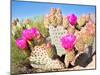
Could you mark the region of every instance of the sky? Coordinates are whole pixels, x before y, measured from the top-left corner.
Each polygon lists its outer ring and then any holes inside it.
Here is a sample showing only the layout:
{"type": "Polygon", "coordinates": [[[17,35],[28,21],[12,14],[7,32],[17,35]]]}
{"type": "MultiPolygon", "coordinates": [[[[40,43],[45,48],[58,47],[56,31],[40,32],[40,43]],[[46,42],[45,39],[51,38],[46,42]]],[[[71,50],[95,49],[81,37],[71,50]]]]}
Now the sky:
{"type": "Polygon", "coordinates": [[[29,2],[19,1],[15,1],[13,0],[12,3],[12,20],[17,18],[22,19],[29,18],[33,18],[35,16],[42,16],[48,14],[49,14],[51,8],[61,8],[62,12],[63,15],[66,16],[74,13],[75,14],[78,16],[83,15],[81,14],[95,13],[96,13],[96,9],[95,6],[85,5],[79,5],[65,4],[61,4],[49,3],[45,3],[41,2],[43,3],[37,2],[29,2]]]}

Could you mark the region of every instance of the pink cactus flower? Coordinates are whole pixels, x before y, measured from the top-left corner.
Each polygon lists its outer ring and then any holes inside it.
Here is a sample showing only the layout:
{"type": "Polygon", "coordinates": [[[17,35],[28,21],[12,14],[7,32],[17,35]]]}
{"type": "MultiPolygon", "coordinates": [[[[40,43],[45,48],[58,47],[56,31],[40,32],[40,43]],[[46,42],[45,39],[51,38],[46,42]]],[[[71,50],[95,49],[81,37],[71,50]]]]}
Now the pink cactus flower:
{"type": "Polygon", "coordinates": [[[40,33],[38,29],[37,28],[33,28],[31,29],[25,29],[22,34],[23,38],[26,38],[26,40],[32,40],[32,39],[37,37],[40,36],[40,33]]]}
{"type": "Polygon", "coordinates": [[[25,29],[22,33],[23,38],[26,38],[26,40],[32,40],[33,38],[32,32],[31,29],[25,29]]]}
{"type": "Polygon", "coordinates": [[[16,40],[16,45],[21,49],[27,49],[28,47],[27,41],[24,39],[20,38],[16,40]]]}
{"type": "Polygon", "coordinates": [[[41,35],[38,29],[36,28],[32,28],[31,31],[34,38],[36,38],[40,36],[41,35]]]}
{"type": "Polygon", "coordinates": [[[73,26],[75,26],[77,22],[77,16],[74,14],[69,15],[71,16],[67,16],[68,19],[70,24],[73,26]]]}
{"type": "Polygon", "coordinates": [[[61,40],[61,44],[63,48],[70,50],[72,50],[76,42],[76,36],[72,34],[68,34],[68,35],[62,37],[61,40]]]}

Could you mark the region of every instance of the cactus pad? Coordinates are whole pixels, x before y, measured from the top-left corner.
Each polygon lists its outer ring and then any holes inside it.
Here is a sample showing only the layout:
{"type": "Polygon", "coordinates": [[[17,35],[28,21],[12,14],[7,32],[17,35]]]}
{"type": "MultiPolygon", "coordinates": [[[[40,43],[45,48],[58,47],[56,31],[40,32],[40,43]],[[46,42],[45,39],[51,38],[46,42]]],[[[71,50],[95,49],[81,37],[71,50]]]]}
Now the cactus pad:
{"type": "Polygon", "coordinates": [[[50,25],[49,26],[49,31],[51,42],[52,44],[56,46],[57,52],[57,54],[61,56],[63,54],[65,54],[65,50],[64,49],[61,45],[61,44],[60,40],[62,36],[67,34],[67,30],[65,30],[62,26],[58,26],[55,28],[54,26],[50,25]]]}

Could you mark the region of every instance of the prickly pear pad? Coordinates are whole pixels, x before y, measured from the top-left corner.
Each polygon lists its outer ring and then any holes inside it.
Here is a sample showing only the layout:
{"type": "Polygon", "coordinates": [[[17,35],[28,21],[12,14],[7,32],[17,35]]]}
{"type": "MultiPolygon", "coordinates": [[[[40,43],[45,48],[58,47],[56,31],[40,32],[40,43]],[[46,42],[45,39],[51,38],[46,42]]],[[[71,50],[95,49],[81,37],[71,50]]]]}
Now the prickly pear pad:
{"type": "Polygon", "coordinates": [[[65,54],[65,50],[64,49],[61,45],[60,38],[61,40],[61,37],[67,34],[67,30],[66,30],[61,26],[60,25],[56,27],[55,27],[51,25],[49,27],[49,31],[51,42],[51,43],[55,45],[57,50],[58,55],[60,55],[60,56],[64,54],[65,54]]]}

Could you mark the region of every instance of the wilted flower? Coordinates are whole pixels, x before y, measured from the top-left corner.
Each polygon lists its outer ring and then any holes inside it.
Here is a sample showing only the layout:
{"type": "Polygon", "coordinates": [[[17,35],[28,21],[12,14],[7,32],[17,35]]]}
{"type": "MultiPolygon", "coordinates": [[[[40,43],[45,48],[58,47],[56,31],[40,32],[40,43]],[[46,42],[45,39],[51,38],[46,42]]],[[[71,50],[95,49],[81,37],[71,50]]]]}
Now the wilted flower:
{"type": "Polygon", "coordinates": [[[77,16],[75,14],[71,14],[71,15],[67,17],[69,21],[69,23],[73,26],[75,26],[77,22],[77,16]]]}
{"type": "Polygon", "coordinates": [[[66,49],[70,49],[71,50],[74,46],[76,42],[76,36],[72,34],[68,34],[68,35],[62,37],[61,39],[61,43],[62,47],[66,49]]]}
{"type": "Polygon", "coordinates": [[[28,47],[27,41],[24,39],[20,38],[16,40],[16,45],[21,49],[27,49],[28,47]]]}

